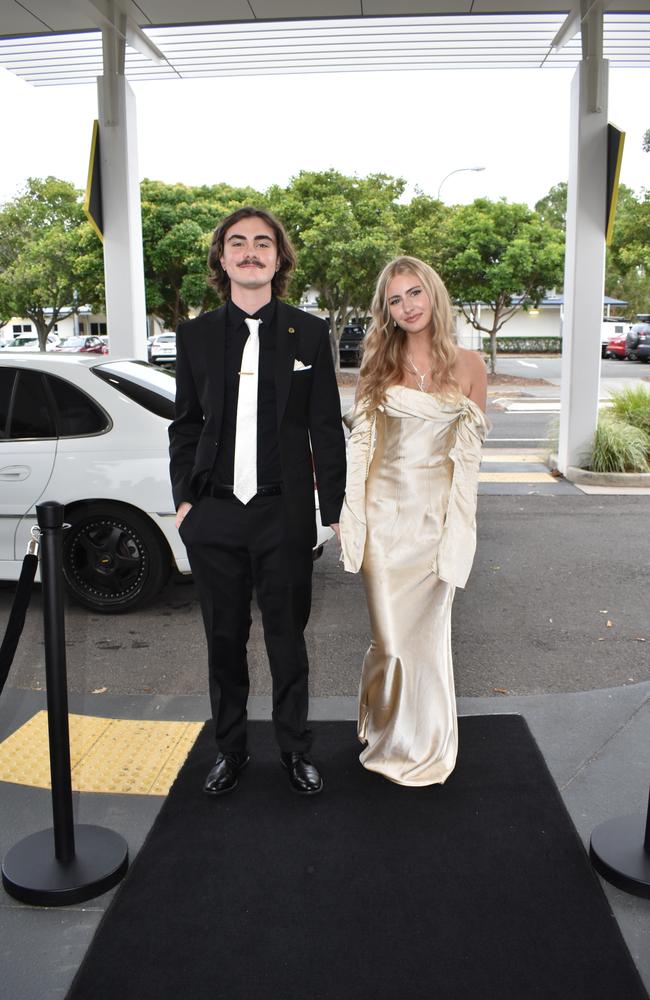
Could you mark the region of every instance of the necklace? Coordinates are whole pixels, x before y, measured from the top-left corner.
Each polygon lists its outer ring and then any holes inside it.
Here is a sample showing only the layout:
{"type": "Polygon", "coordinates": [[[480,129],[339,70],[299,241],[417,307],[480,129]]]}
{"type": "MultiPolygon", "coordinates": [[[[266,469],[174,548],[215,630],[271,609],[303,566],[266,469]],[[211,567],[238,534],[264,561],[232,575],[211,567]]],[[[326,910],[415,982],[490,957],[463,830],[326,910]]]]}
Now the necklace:
{"type": "Polygon", "coordinates": [[[427,379],[432,375],[431,371],[423,373],[416,367],[409,354],[406,354],[407,360],[418,384],[418,389],[422,392],[427,392],[425,387],[427,379]]]}

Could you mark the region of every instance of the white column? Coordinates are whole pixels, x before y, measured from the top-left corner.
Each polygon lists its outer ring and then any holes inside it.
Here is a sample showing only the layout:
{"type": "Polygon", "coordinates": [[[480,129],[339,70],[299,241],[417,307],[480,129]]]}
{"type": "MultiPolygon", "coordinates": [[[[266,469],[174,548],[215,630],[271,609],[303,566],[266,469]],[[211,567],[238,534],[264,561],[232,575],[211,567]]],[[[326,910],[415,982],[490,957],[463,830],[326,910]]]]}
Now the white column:
{"type": "Polygon", "coordinates": [[[134,357],[147,360],[146,339],[147,333],[140,195],[138,169],[136,111],[134,95],[123,73],[123,42],[109,29],[104,29],[104,76],[98,78],[99,133],[104,234],[104,258],[107,320],[111,356],[134,357]]]}
{"type": "Polygon", "coordinates": [[[570,154],[567,211],[560,428],[558,454],[558,465],[561,472],[584,463],[590,450],[597,423],[601,357],[600,335],[603,313],[605,257],[606,172],[607,164],[607,63],[596,55],[582,60],[572,82],[570,154]]]}

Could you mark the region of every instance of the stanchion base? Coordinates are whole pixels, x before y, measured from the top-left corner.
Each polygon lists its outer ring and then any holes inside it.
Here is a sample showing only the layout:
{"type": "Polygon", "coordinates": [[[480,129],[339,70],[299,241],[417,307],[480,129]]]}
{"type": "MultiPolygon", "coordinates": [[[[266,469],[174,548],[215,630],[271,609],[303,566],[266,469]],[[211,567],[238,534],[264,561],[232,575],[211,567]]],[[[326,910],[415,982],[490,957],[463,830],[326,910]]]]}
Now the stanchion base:
{"type": "Polygon", "coordinates": [[[128,847],[124,838],[111,830],[93,825],[76,825],[74,829],[75,857],[69,863],[55,859],[54,830],[50,828],[31,835],[21,841],[7,852],[2,867],[2,879],[4,887],[11,896],[28,904],[44,906],[70,905],[93,898],[112,888],[122,879],[128,868],[128,847]]]}
{"type": "Polygon", "coordinates": [[[638,815],[618,817],[607,821],[596,827],[592,833],[590,845],[590,858],[593,865],[600,875],[618,888],[629,893],[646,898],[650,898],[650,855],[644,848],[646,817],[638,815]]]}

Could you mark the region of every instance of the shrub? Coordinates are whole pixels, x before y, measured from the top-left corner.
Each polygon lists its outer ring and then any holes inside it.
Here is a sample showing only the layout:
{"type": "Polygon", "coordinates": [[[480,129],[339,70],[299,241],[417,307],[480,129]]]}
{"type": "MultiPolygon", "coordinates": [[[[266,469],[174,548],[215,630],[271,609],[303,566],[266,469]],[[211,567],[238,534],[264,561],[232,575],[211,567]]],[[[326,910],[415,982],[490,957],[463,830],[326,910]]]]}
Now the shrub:
{"type": "Polygon", "coordinates": [[[650,435],[650,392],[642,386],[635,387],[628,387],[611,393],[611,413],[624,422],[650,435]]]}
{"type": "Polygon", "coordinates": [[[624,422],[611,413],[604,413],[600,415],[593,446],[590,465],[591,470],[597,472],[630,472],[645,473],[650,472],[650,435],[640,428],[624,422]]]}
{"type": "MultiPolygon", "coordinates": [[[[562,340],[558,337],[541,335],[536,337],[528,336],[497,336],[497,353],[561,353],[562,340]]],[[[487,354],[490,350],[490,337],[483,337],[483,349],[487,354]]]]}

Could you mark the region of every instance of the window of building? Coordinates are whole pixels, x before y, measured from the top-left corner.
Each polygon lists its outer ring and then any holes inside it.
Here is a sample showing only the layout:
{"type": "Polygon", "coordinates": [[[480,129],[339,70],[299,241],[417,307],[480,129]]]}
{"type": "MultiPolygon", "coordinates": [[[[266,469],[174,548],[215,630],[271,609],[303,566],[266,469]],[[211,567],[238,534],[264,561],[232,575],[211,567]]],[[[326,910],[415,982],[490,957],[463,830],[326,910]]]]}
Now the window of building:
{"type": "Polygon", "coordinates": [[[106,322],[90,322],[90,331],[91,335],[99,336],[102,335],[107,335],[107,326],[106,322]]]}

